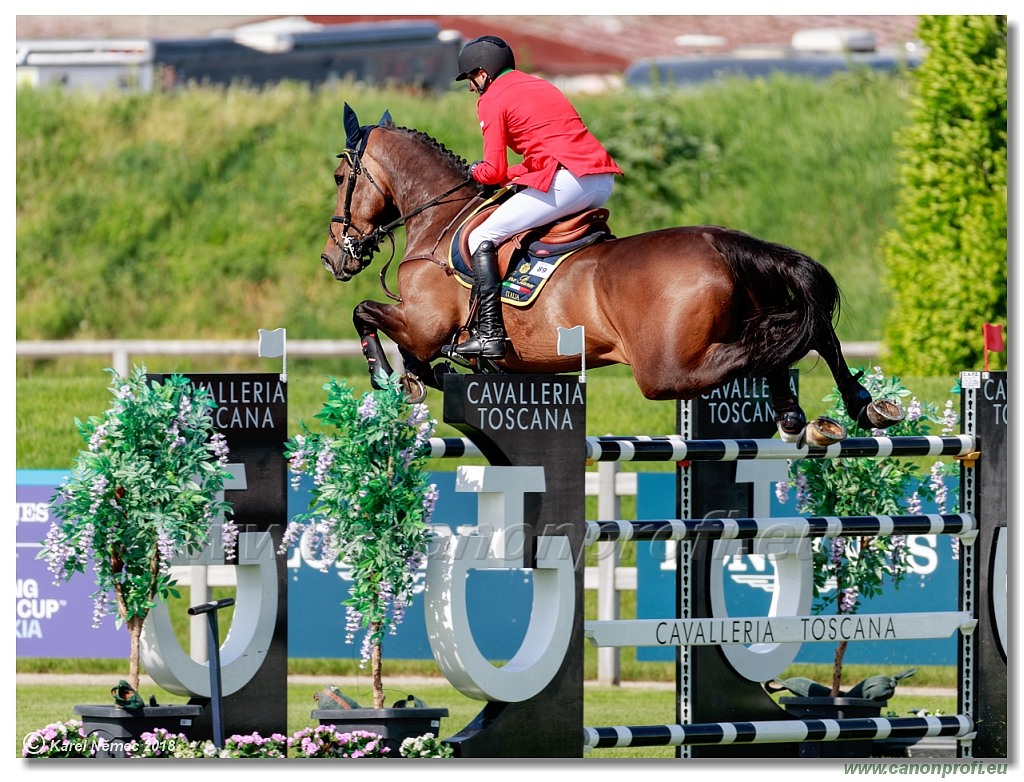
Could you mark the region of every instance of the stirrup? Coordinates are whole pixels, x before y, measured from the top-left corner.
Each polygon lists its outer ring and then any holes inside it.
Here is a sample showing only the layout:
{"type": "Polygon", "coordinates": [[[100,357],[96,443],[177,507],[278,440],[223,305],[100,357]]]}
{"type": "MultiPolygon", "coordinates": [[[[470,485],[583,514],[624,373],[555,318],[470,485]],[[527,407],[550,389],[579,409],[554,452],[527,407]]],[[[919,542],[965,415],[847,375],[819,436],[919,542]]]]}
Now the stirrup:
{"type": "Polygon", "coordinates": [[[499,359],[504,358],[507,352],[507,337],[493,337],[483,338],[476,336],[455,347],[453,352],[464,358],[484,358],[499,359]],[[474,340],[478,345],[470,345],[474,340]],[[466,351],[466,346],[472,346],[466,351]]]}

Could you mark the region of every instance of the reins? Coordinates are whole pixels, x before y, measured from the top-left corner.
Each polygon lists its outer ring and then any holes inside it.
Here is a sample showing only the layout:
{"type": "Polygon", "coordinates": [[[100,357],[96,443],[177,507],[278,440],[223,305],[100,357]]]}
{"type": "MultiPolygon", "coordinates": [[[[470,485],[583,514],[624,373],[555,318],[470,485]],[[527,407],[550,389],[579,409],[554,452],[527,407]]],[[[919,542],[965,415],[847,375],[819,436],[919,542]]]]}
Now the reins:
{"type": "Polygon", "coordinates": [[[386,273],[395,256],[396,246],[393,232],[395,228],[403,226],[409,219],[441,203],[446,198],[466,186],[476,181],[469,177],[417,207],[386,224],[375,228],[368,234],[364,235],[351,222],[351,202],[358,177],[361,172],[381,195],[386,197],[384,192],[361,162],[362,149],[369,134],[367,133],[359,151],[347,149],[341,154],[349,164],[349,174],[347,182],[343,215],[330,217],[329,235],[349,256],[358,259],[361,269],[366,267],[379,250],[385,237],[391,241],[391,256],[381,269],[379,276],[382,289],[387,296],[397,302],[402,302],[401,297],[391,292],[386,285],[386,273]],[[340,242],[332,229],[335,223],[342,224],[342,237],[340,242]],[[358,237],[349,235],[350,228],[359,233],[358,237]]]}

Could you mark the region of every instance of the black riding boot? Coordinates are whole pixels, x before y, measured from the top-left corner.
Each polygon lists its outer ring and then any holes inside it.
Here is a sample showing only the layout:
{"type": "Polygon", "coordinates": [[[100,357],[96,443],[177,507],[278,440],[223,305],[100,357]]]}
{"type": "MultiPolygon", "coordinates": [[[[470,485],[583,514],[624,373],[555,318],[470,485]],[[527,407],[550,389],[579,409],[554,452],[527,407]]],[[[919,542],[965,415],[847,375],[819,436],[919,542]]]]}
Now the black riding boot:
{"type": "Polygon", "coordinates": [[[454,352],[461,356],[469,358],[480,357],[499,359],[505,356],[507,338],[503,322],[500,297],[500,283],[496,248],[492,242],[484,241],[473,255],[474,287],[478,300],[476,332],[470,339],[455,347],[454,352]]]}

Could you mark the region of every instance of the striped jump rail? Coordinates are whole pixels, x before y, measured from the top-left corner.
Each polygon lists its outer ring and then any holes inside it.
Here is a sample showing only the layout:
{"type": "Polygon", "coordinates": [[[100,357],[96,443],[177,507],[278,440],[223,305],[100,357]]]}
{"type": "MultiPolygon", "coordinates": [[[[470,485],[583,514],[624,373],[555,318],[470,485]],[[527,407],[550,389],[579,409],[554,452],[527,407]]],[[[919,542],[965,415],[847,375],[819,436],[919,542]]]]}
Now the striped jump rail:
{"type": "Polygon", "coordinates": [[[454,458],[483,456],[477,445],[467,438],[447,437],[449,438],[429,438],[429,458],[454,458]]]}
{"type": "Polygon", "coordinates": [[[817,719],[633,726],[585,727],[583,737],[585,750],[628,747],[749,744],[854,740],[871,740],[948,737],[966,741],[975,737],[974,721],[967,714],[935,717],[817,719]]]}
{"type": "Polygon", "coordinates": [[[617,461],[733,461],[759,459],[816,459],[906,456],[968,456],[976,450],[976,441],[973,435],[960,434],[944,436],[851,437],[827,447],[798,446],[775,439],[745,439],[689,440],[677,435],[653,436],[606,436],[586,438],[587,459],[594,462],[617,461]]]}
{"type": "MultiPolygon", "coordinates": [[[[973,435],[960,435],[850,438],[824,448],[805,446],[801,447],[775,439],[689,440],[677,435],[649,436],[590,436],[585,438],[587,460],[594,462],[653,461],[731,461],[761,459],[815,459],[902,456],[968,456],[976,451],[976,441],[973,435]]],[[[478,447],[467,438],[450,437],[429,439],[429,458],[477,457],[482,455],[478,447]]]]}
{"type": "Polygon", "coordinates": [[[785,540],[809,538],[863,536],[940,534],[958,536],[968,545],[973,543],[978,533],[977,521],[972,513],[954,514],[929,514],[894,516],[810,517],[675,519],[633,521],[629,520],[587,521],[585,544],[589,545],[599,541],[640,541],[761,539],[766,538],[785,540]]]}

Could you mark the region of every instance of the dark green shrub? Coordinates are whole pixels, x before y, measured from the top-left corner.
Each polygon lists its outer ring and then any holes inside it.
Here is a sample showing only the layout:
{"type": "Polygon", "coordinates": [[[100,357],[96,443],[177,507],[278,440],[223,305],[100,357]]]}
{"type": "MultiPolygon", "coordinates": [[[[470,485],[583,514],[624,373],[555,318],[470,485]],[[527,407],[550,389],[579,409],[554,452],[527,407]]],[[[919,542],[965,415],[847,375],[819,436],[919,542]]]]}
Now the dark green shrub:
{"type": "Polygon", "coordinates": [[[1006,16],[922,16],[920,36],[930,53],[914,75],[912,122],[897,136],[901,147],[899,175],[902,188],[897,214],[898,228],[886,237],[887,283],[892,301],[884,331],[891,371],[911,374],[946,373],[982,366],[982,323],[1007,323],[1007,21],[1006,16]]]}

